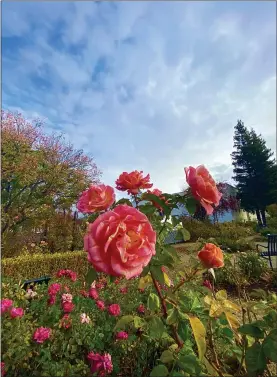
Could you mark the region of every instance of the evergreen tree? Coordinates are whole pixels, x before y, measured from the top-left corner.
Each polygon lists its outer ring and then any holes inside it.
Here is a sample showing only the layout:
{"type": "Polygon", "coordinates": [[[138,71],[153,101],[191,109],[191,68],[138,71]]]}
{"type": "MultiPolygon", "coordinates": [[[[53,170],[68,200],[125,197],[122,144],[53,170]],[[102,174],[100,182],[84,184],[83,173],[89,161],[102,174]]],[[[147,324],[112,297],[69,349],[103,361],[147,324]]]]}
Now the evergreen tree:
{"type": "Polygon", "coordinates": [[[237,183],[238,194],[241,204],[241,208],[249,212],[256,213],[257,219],[260,225],[266,226],[265,210],[267,205],[277,202],[277,171],[272,151],[266,147],[265,140],[252,129],[250,131],[244,126],[243,122],[239,120],[235,128],[234,143],[235,151],[231,154],[234,174],[233,178],[237,183]]]}

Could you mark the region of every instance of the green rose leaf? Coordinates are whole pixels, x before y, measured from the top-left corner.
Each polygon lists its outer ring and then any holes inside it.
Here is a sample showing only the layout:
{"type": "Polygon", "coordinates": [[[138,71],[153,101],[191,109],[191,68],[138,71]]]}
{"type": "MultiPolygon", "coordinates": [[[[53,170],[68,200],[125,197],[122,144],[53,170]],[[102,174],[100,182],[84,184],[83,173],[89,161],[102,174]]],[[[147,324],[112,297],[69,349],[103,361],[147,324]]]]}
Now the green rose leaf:
{"type": "Polygon", "coordinates": [[[172,309],[168,310],[168,316],[166,320],[166,322],[169,326],[170,325],[177,323],[179,315],[178,317],[178,310],[175,308],[172,309]]]}
{"type": "Polygon", "coordinates": [[[150,293],[148,297],[147,305],[150,310],[153,311],[158,311],[160,307],[160,300],[158,296],[154,293],[150,293]]]}
{"type": "Polygon", "coordinates": [[[151,317],[148,324],[149,324],[149,336],[154,339],[160,339],[162,336],[165,330],[165,327],[162,321],[159,317],[154,316],[152,317],[151,317]]]}
{"type": "Polygon", "coordinates": [[[277,329],[273,329],[268,335],[263,342],[263,345],[262,345],[265,356],[269,358],[272,362],[277,363],[277,329]]]}
{"type": "Polygon", "coordinates": [[[186,199],[186,205],[185,203],[186,208],[190,215],[194,215],[195,212],[197,207],[197,203],[196,199],[192,198],[194,197],[190,197],[186,199]]]}
{"type": "Polygon", "coordinates": [[[246,366],[248,374],[252,375],[254,374],[263,373],[264,370],[266,366],[266,357],[264,353],[262,345],[258,343],[254,343],[251,347],[246,350],[245,360],[246,362],[246,366]]]}
{"type": "Polygon", "coordinates": [[[151,377],[164,377],[168,376],[169,372],[166,366],[162,365],[157,365],[159,366],[153,367],[155,368],[151,371],[150,376],[151,377]]]}
{"type": "Polygon", "coordinates": [[[116,324],[114,328],[114,330],[118,329],[121,328],[119,329],[124,329],[127,324],[129,324],[134,321],[134,316],[130,315],[126,315],[126,316],[121,317],[116,324]]]}
{"type": "Polygon", "coordinates": [[[164,275],[161,269],[161,266],[152,266],[151,265],[150,270],[153,275],[154,279],[158,281],[159,283],[163,284],[165,283],[164,279],[164,275]]]}
{"type": "Polygon", "coordinates": [[[264,333],[261,329],[257,327],[252,324],[246,324],[238,328],[238,331],[242,334],[251,336],[254,338],[259,339],[263,339],[264,337],[264,333]]]}
{"type": "Polygon", "coordinates": [[[161,362],[166,363],[164,364],[172,362],[174,359],[173,353],[171,351],[167,350],[164,350],[160,358],[161,362]]]}

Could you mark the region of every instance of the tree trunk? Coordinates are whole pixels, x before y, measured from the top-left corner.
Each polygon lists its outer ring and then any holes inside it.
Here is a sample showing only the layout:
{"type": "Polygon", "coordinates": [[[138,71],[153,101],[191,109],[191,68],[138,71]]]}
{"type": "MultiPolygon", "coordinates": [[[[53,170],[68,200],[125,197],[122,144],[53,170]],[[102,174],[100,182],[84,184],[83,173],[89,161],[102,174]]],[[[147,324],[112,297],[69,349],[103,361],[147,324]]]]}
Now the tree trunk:
{"type": "Polygon", "coordinates": [[[265,228],[267,226],[265,212],[266,212],[265,209],[262,209],[261,212],[262,224],[265,228]]]}
{"type": "Polygon", "coordinates": [[[258,223],[259,226],[262,226],[262,221],[260,211],[261,210],[257,209],[255,210],[258,223]]]}

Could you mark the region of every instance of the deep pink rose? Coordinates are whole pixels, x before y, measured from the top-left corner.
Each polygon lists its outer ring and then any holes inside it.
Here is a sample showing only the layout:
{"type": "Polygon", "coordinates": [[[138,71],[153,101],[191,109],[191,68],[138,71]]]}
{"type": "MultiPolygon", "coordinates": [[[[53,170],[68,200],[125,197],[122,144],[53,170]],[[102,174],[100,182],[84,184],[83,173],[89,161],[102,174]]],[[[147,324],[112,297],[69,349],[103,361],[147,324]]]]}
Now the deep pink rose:
{"type": "Polygon", "coordinates": [[[47,303],[48,301],[48,305],[51,306],[55,304],[56,300],[56,295],[53,295],[49,297],[47,303]]]}
{"type": "Polygon", "coordinates": [[[120,293],[125,294],[129,293],[128,292],[128,288],[126,287],[121,287],[120,289],[120,293]]]}
{"type": "Polygon", "coordinates": [[[109,315],[110,313],[113,316],[119,316],[121,312],[120,307],[118,304],[111,304],[108,308],[109,315]]]}
{"type": "Polygon", "coordinates": [[[54,283],[50,285],[48,289],[48,294],[51,295],[56,295],[61,289],[61,284],[58,283],[54,283]]]}
{"type": "Polygon", "coordinates": [[[105,311],[105,305],[104,301],[99,300],[95,302],[97,303],[96,304],[99,309],[103,311],[104,309],[105,311]]]}
{"type": "Polygon", "coordinates": [[[71,302],[66,302],[62,303],[62,308],[64,312],[64,313],[68,313],[72,312],[74,308],[74,304],[71,302]]]}
{"type": "Polygon", "coordinates": [[[64,316],[62,318],[60,322],[60,326],[65,329],[69,329],[70,328],[72,324],[72,320],[69,314],[64,314],[64,316]]]}
{"type": "Polygon", "coordinates": [[[37,328],[33,336],[33,338],[36,342],[41,344],[42,343],[46,340],[50,338],[51,334],[51,330],[50,328],[40,327],[41,328],[37,328]]]}
{"type": "Polygon", "coordinates": [[[65,270],[60,270],[58,271],[56,276],[59,278],[62,277],[66,277],[70,278],[74,283],[77,279],[77,275],[74,271],[67,269],[65,270]]]}
{"type": "Polygon", "coordinates": [[[140,304],[137,309],[138,313],[143,314],[145,313],[145,308],[143,304],[140,304]]]}
{"type": "Polygon", "coordinates": [[[93,373],[97,373],[97,376],[105,376],[110,373],[112,372],[113,368],[112,362],[111,355],[106,353],[102,355],[98,353],[90,352],[87,357],[89,361],[91,368],[92,375],[93,373]]]}
{"type": "Polygon", "coordinates": [[[205,209],[208,215],[211,215],[213,212],[213,205],[218,207],[222,195],[219,191],[214,180],[211,176],[206,168],[202,164],[196,168],[190,166],[189,168],[185,168],[186,178],[188,184],[189,184],[192,193],[196,200],[198,200],[205,209]]]}
{"type": "Polygon", "coordinates": [[[2,299],[1,302],[1,314],[6,312],[12,307],[13,303],[13,301],[9,299],[2,299]]]}
{"type": "Polygon", "coordinates": [[[113,210],[105,213],[99,216],[94,222],[89,225],[87,234],[84,239],[84,243],[85,249],[88,253],[88,260],[98,272],[103,272],[109,275],[118,276],[124,276],[129,279],[140,274],[144,267],[148,265],[152,257],[155,253],[156,234],[151,225],[147,217],[136,209],[127,205],[119,205],[113,210]]]}
{"type": "Polygon", "coordinates": [[[99,295],[96,289],[94,288],[90,288],[89,293],[89,297],[90,297],[95,300],[97,300],[99,297],[99,295]]]}
{"type": "Polygon", "coordinates": [[[24,310],[21,308],[12,308],[10,312],[10,315],[12,318],[21,317],[24,315],[24,310]]]}
{"type": "Polygon", "coordinates": [[[82,193],[77,204],[77,208],[80,212],[85,213],[90,213],[99,212],[107,209],[114,203],[115,199],[115,195],[114,190],[111,186],[102,184],[98,185],[91,185],[90,188],[82,193]]]}
{"type": "Polygon", "coordinates": [[[124,331],[121,331],[116,334],[116,339],[119,340],[124,340],[128,339],[128,333],[124,331]]]}
{"type": "Polygon", "coordinates": [[[5,363],[3,362],[1,362],[1,376],[4,377],[6,373],[5,368],[5,363]]]}
{"type": "Polygon", "coordinates": [[[209,280],[205,280],[205,282],[204,280],[202,285],[211,290],[213,289],[212,286],[212,285],[209,280]]]}

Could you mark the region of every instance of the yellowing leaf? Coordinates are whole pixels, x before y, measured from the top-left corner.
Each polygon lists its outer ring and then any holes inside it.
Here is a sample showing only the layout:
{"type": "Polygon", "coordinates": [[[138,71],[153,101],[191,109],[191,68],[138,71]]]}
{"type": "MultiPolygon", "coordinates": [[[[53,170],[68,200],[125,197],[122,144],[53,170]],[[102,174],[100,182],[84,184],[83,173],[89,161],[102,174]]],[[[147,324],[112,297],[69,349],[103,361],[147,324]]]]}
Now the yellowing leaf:
{"type": "Polygon", "coordinates": [[[210,306],[214,300],[211,296],[207,295],[206,297],[205,295],[204,302],[209,306],[210,306]]]}
{"type": "Polygon", "coordinates": [[[195,340],[198,348],[199,360],[202,361],[206,352],[206,338],[205,340],[206,334],[206,330],[203,324],[198,317],[189,317],[190,324],[192,328],[195,340]]]}
{"type": "Polygon", "coordinates": [[[213,300],[210,308],[210,312],[209,313],[210,317],[219,317],[224,310],[224,308],[222,304],[222,303],[219,302],[215,300],[213,300]]]}
{"type": "Polygon", "coordinates": [[[171,281],[168,275],[164,272],[163,275],[164,273],[164,279],[165,283],[169,288],[171,285],[171,281]]]}
{"type": "Polygon", "coordinates": [[[204,362],[204,363],[206,367],[209,374],[209,375],[214,376],[218,376],[218,373],[217,372],[212,365],[213,364],[210,364],[208,360],[205,357],[204,362]]]}
{"type": "Polygon", "coordinates": [[[152,282],[152,279],[150,274],[148,274],[144,277],[142,277],[139,281],[138,289],[139,287],[139,289],[143,289],[147,286],[152,282]]]}
{"type": "Polygon", "coordinates": [[[226,300],[227,298],[227,294],[226,290],[221,290],[217,292],[216,295],[216,299],[219,300],[226,300]]]}
{"type": "Polygon", "coordinates": [[[240,312],[241,310],[241,308],[236,304],[231,301],[227,300],[224,301],[224,306],[226,309],[230,309],[236,312],[240,312]]]}
{"type": "Polygon", "coordinates": [[[238,320],[235,315],[227,311],[224,311],[226,318],[231,328],[236,329],[240,326],[240,322],[238,320]]]}

